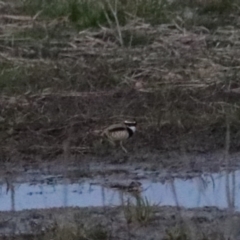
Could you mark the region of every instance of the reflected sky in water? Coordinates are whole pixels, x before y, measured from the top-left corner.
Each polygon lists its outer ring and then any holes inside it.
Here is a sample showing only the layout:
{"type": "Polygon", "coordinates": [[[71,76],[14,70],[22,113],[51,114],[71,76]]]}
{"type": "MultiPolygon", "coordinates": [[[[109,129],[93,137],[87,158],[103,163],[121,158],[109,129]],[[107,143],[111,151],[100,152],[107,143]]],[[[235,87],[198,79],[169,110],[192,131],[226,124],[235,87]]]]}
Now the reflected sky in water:
{"type": "MultiPolygon", "coordinates": [[[[58,207],[71,207],[112,206],[121,205],[123,200],[130,198],[134,200],[134,198],[131,194],[120,191],[116,189],[112,189],[99,185],[91,184],[91,182],[69,183],[63,183],[55,184],[39,183],[32,184],[30,183],[13,183],[12,188],[7,187],[6,183],[0,185],[0,211],[35,209],[58,207]]],[[[240,183],[240,171],[228,174],[223,172],[217,174],[207,175],[190,179],[182,179],[176,178],[163,183],[159,182],[151,182],[147,180],[140,181],[143,187],[142,197],[146,197],[151,204],[157,204],[161,206],[180,206],[190,208],[209,206],[213,206],[221,208],[226,208],[230,205],[234,205],[236,210],[240,210],[240,193],[239,189],[240,183]]]]}

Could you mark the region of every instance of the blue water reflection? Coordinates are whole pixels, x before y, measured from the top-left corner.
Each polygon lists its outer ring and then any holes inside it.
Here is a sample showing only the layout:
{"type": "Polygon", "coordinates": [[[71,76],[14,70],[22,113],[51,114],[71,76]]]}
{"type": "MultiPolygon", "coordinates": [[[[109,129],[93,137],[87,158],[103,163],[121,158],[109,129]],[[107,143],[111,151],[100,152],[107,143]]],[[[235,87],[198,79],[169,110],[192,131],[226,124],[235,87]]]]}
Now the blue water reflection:
{"type": "MultiPolygon", "coordinates": [[[[134,200],[134,196],[128,193],[98,185],[91,184],[91,182],[72,183],[66,181],[66,183],[62,182],[58,184],[40,183],[12,183],[11,188],[5,183],[0,184],[0,211],[35,209],[59,207],[71,207],[112,206],[122,205],[122,201],[130,198],[134,200]]],[[[162,206],[174,206],[178,205],[183,207],[190,208],[209,206],[213,206],[221,208],[233,207],[240,211],[240,193],[239,189],[240,183],[240,171],[236,171],[228,174],[223,172],[189,179],[183,179],[177,178],[163,182],[151,182],[148,180],[141,180],[143,191],[140,196],[146,197],[150,203],[162,206]]]]}

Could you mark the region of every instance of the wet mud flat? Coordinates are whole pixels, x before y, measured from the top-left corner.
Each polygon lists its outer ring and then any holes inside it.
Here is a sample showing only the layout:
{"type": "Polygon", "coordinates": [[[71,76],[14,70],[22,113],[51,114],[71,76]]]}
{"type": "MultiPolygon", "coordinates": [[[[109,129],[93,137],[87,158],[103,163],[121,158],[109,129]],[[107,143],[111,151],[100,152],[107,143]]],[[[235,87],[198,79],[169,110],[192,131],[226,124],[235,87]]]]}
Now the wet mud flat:
{"type": "MultiPolygon", "coordinates": [[[[0,177],[0,235],[8,237],[13,236],[20,239],[27,236],[31,239],[36,235],[40,239],[49,238],[48,234],[55,231],[68,231],[74,229],[84,229],[84,233],[103,230],[106,234],[104,239],[179,239],[185,235],[185,239],[202,239],[206,236],[210,239],[238,239],[239,235],[238,227],[240,222],[240,204],[238,200],[240,195],[239,185],[240,179],[240,171],[238,165],[238,154],[230,155],[228,163],[219,158],[221,153],[214,155],[199,155],[194,158],[192,154],[188,159],[195,160],[199,168],[194,168],[188,161],[183,165],[184,160],[180,158],[163,158],[161,155],[159,163],[154,159],[138,161],[134,160],[125,162],[103,161],[92,159],[71,159],[67,162],[58,160],[51,162],[36,162],[28,165],[19,162],[14,165],[6,163],[0,177]],[[175,162],[175,167],[162,167],[168,160],[170,165],[175,162]],[[210,169],[211,165],[216,167],[210,169]]],[[[88,239],[97,239],[92,237],[88,239]]]]}
{"type": "Polygon", "coordinates": [[[169,172],[171,176],[190,177],[195,176],[200,173],[218,172],[224,170],[235,170],[240,168],[240,164],[239,160],[240,156],[239,152],[234,152],[225,157],[225,150],[221,150],[203,153],[199,152],[193,152],[169,151],[165,152],[153,151],[147,151],[144,149],[137,152],[125,154],[121,151],[116,151],[106,156],[71,155],[61,155],[53,159],[43,158],[38,156],[30,155],[27,159],[20,155],[9,161],[2,162],[1,177],[7,172],[21,176],[25,176],[25,180],[34,173],[42,175],[59,174],[64,174],[68,176],[76,174],[76,178],[84,177],[95,178],[99,176],[106,177],[112,176],[114,178],[121,174],[128,178],[136,177],[136,172],[141,172],[140,177],[144,177],[151,178],[151,176],[160,175],[165,179],[169,172]]]}

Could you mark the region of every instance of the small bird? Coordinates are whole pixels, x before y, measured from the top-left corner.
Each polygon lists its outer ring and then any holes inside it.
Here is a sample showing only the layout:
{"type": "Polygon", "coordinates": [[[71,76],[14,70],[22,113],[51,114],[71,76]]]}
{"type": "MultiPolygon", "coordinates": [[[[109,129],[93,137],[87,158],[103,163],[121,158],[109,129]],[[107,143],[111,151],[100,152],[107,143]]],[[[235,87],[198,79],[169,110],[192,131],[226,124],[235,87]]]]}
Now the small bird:
{"type": "Polygon", "coordinates": [[[126,154],[128,152],[125,147],[124,149],[123,142],[133,136],[133,135],[136,131],[137,122],[135,121],[129,121],[125,120],[123,124],[115,124],[111,125],[104,130],[103,131],[101,135],[102,136],[107,138],[111,144],[115,146],[117,141],[118,142],[119,142],[122,149],[126,154]]]}

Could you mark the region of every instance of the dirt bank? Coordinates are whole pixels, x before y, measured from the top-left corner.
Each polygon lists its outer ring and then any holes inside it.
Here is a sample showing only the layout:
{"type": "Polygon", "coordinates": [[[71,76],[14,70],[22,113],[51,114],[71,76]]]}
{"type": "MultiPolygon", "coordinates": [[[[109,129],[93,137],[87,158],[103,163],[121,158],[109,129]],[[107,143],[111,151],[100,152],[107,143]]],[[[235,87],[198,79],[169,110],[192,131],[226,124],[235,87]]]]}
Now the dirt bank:
{"type": "MultiPolygon", "coordinates": [[[[82,209],[76,208],[62,209],[40,210],[16,212],[6,214],[1,212],[1,234],[21,233],[30,239],[35,236],[30,231],[34,231],[35,234],[45,230],[45,237],[50,236],[51,232],[58,231],[63,231],[62,228],[66,231],[72,230],[77,227],[82,230],[89,234],[89,230],[97,235],[100,232],[106,232],[108,237],[103,239],[129,239],[129,235],[133,239],[180,239],[177,237],[195,237],[193,239],[204,239],[204,237],[210,237],[207,239],[218,238],[222,235],[232,237],[235,239],[239,236],[239,232],[237,226],[239,222],[240,218],[239,214],[232,215],[226,212],[211,208],[188,210],[172,208],[173,207],[154,207],[150,215],[145,221],[137,220],[134,215],[131,221],[127,219],[124,207],[120,207],[112,208],[106,207],[104,208],[90,208],[82,209]]],[[[44,234],[40,237],[44,238],[44,234]]],[[[18,239],[16,235],[14,239],[18,239]]]]}

